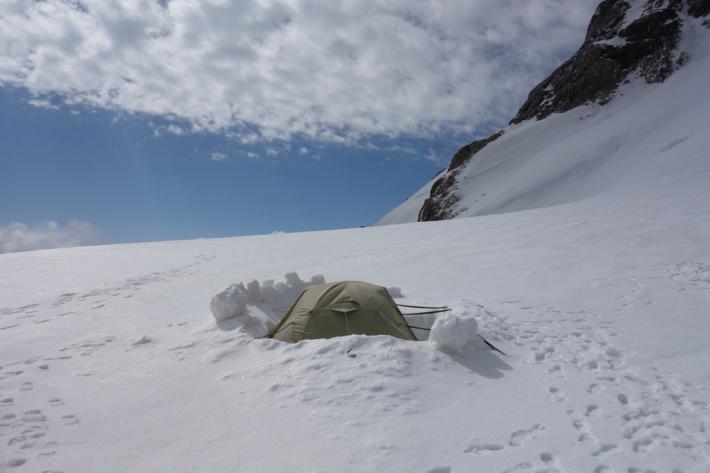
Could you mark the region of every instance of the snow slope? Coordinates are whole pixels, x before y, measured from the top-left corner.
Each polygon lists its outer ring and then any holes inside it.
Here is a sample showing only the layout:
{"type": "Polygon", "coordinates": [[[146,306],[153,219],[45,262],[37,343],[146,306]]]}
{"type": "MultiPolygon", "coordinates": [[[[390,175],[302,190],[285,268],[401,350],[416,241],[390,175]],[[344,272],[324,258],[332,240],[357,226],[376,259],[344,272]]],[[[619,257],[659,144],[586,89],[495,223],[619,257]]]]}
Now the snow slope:
{"type": "Polygon", "coordinates": [[[384,225],[417,221],[418,214],[426,198],[429,197],[432,185],[441,173],[437,173],[435,177],[412,195],[396,208],[396,212],[390,212],[379,220],[375,225],[384,225]]]}
{"type": "MultiPolygon", "coordinates": [[[[690,60],[661,84],[648,84],[643,80],[633,77],[617,91],[616,98],[606,105],[593,104],[575,108],[565,113],[554,114],[542,120],[529,120],[506,128],[504,135],[475,154],[457,177],[456,195],[460,199],[449,212],[456,216],[474,216],[536,208],[575,201],[608,191],[644,183],[657,178],[704,168],[710,160],[710,98],[707,93],[707,85],[710,74],[710,29],[701,23],[707,20],[685,17],[683,25],[682,41],[677,49],[689,54],[690,60]]],[[[416,222],[421,205],[417,209],[408,201],[383,217],[377,224],[416,222]]],[[[431,188],[434,180],[424,187],[431,188]]]]}
{"type": "Polygon", "coordinates": [[[710,346],[707,341],[710,330],[710,166],[693,168],[609,191],[578,202],[534,210],[438,222],[323,232],[51,250],[0,255],[0,472],[372,472],[663,472],[704,473],[710,471],[710,346]],[[404,303],[449,304],[458,315],[476,316],[479,331],[509,354],[507,358],[473,345],[456,352],[439,351],[433,343],[358,336],[289,344],[252,337],[240,328],[217,325],[210,311],[210,298],[230,284],[255,278],[280,280],[292,270],[305,279],[321,273],[329,280],[358,279],[401,288],[404,303]]]}

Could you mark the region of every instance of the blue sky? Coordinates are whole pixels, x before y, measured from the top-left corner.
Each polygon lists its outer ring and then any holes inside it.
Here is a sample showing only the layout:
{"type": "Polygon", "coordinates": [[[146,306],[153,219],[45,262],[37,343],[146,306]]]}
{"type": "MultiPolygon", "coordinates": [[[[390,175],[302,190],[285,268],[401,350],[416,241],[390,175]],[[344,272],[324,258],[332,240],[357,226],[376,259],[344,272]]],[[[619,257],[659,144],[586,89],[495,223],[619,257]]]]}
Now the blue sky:
{"type": "Polygon", "coordinates": [[[80,0],[0,0],[0,252],[101,242],[126,242],[326,229],[370,225],[429,180],[461,145],[502,127],[521,104],[529,90],[580,45],[597,0],[367,0],[357,2],[309,0],[80,0]]]}
{"type": "Polygon", "coordinates": [[[66,107],[58,109],[38,108],[27,103],[27,94],[21,90],[6,89],[0,92],[0,140],[3,144],[0,186],[0,222],[22,222],[35,225],[51,220],[65,222],[74,219],[90,222],[102,232],[104,241],[123,242],[268,233],[274,231],[297,231],[369,225],[402,201],[445,165],[424,158],[435,148],[448,157],[458,141],[402,140],[381,143],[381,147],[406,145],[412,148],[406,152],[389,149],[371,150],[349,146],[306,142],[290,144],[290,151],[276,143],[242,145],[215,133],[177,135],[157,132],[149,119],[108,111],[66,107]],[[260,155],[258,159],[247,157],[246,152],[260,155]],[[266,152],[270,149],[279,151],[274,157],[266,152]]]}

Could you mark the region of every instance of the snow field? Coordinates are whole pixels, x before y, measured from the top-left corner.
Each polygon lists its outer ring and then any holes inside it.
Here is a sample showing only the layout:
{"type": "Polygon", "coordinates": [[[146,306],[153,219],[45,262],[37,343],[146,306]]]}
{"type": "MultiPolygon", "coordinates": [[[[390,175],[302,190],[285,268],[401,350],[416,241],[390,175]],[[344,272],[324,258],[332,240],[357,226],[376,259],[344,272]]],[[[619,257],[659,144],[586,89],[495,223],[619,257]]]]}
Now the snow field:
{"type": "MultiPolygon", "coordinates": [[[[0,256],[0,406],[0,468],[1,472],[164,471],[440,472],[659,472],[706,473],[710,468],[708,347],[710,290],[708,246],[710,239],[708,172],[695,171],[617,193],[546,209],[446,222],[298,234],[40,251],[0,256]],[[433,343],[355,336],[290,344],[255,338],[238,323],[243,316],[217,321],[208,309],[213,294],[237,281],[257,280],[264,300],[264,280],[279,280],[286,270],[327,275],[329,280],[357,279],[402,288],[404,305],[448,305],[458,317],[475,317],[480,333],[508,354],[507,358],[469,343],[457,350],[437,350],[433,343]]],[[[421,315],[409,320],[429,326],[435,321],[421,315]]],[[[257,300],[254,284],[244,283],[245,292],[257,300]]]]}

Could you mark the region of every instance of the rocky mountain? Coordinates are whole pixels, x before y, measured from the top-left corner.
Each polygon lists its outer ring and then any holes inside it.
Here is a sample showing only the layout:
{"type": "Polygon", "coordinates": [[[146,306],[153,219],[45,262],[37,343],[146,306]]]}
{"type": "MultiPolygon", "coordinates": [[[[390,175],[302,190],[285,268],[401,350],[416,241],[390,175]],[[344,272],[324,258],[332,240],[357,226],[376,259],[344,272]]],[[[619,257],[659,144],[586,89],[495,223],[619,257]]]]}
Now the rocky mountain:
{"type": "MultiPolygon", "coordinates": [[[[626,140],[620,138],[619,129],[597,133],[597,140],[587,134],[585,147],[578,139],[578,146],[559,154],[559,143],[592,126],[594,117],[622,115],[655,95],[658,102],[663,99],[657,95],[662,90],[668,95],[687,94],[688,89],[681,90],[678,84],[665,84],[679,71],[687,69],[696,74],[705,74],[702,66],[710,37],[710,0],[604,0],[598,6],[589,24],[584,42],[576,53],[533,89],[507,128],[465,145],[454,155],[448,168],[416,194],[416,202],[409,201],[383,218],[380,223],[439,220],[558,204],[588,196],[604,188],[603,183],[580,178],[578,155],[594,156],[598,165],[622,159],[619,154],[626,140]],[[547,179],[534,170],[535,182],[530,182],[520,175],[524,167],[531,167],[536,163],[549,172],[547,179]],[[548,125],[552,121],[568,130],[562,137],[548,125]],[[524,130],[536,128],[534,135],[524,130]],[[568,188],[568,192],[560,192],[560,186],[568,188]],[[412,212],[414,207],[419,207],[415,217],[412,212]],[[517,190],[506,186],[523,186],[517,190]]],[[[585,169],[592,174],[600,170],[586,159],[585,169]]],[[[705,100],[705,89],[700,86],[696,100],[705,100]]],[[[658,126],[662,128],[664,110],[654,107],[660,113],[658,126]]],[[[634,117],[628,117],[621,130],[634,122],[634,117]]],[[[627,168],[627,175],[638,171],[627,168]]]]}

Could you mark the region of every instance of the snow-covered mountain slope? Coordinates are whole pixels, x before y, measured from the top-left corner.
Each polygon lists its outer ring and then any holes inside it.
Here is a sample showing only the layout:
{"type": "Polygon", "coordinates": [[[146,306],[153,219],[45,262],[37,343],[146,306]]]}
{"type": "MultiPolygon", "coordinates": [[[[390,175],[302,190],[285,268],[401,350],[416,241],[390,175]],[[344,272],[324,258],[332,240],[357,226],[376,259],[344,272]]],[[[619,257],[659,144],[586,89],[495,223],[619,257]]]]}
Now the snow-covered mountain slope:
{"type": "Polygon", "coordinates": [[[554,207],[473,218],[338,231],[52,250],[0,255],[0,472],[333,472],[665,472],[704,473],[710,470],[710,345],[706,342],[710,333],[710,170],[697,167],[638,184],[619,187],[591,198],[554,207]],[[476,315],[482,333],[509,354],[505,357],[474,347],[447,354],[427,342],[357,336],[289,344],[251,337],[240,328],[216,325],[209,308],[211,296],[233,282],[280,278],[291,270],[307,277],[323,273],[328,280],[357,279],[402,288],[403,303],[449,304],[458,315],[476,315]]]}
{"type": "Polygon", "coordinates": [[[706,93],[710,72],[710,21],[707,16],[710,7],[683,2],[628,2],[604,1],[590,24],[587,40],[578,53],[532,91],[527,102],[504,133],[487,143],[475,142],[463,148],[454,158],[447,172],[425,185],[424,189],[431,189],[430,196],[416,209],[419,199],[412,198],[383,217],[377,224],[398,223],[490,214],[548,206],[575,201],[613,189],[621,189],[665,176],[690,172],[710,166],[710,96],[706,93]]]}
{"type": "Polygon", "coordinates": [[[440,173],[430,181],[408,198],[396,208],[396,212],[390,212],[379,220],[376,224],[379,225],[383,225],[401,223],[417,220],[417,216],[425,201],[429,196],[431,191],[431,187],[438,177],[440,173]],[[404,218],[403,216],[408,216],[404,218]]]}

